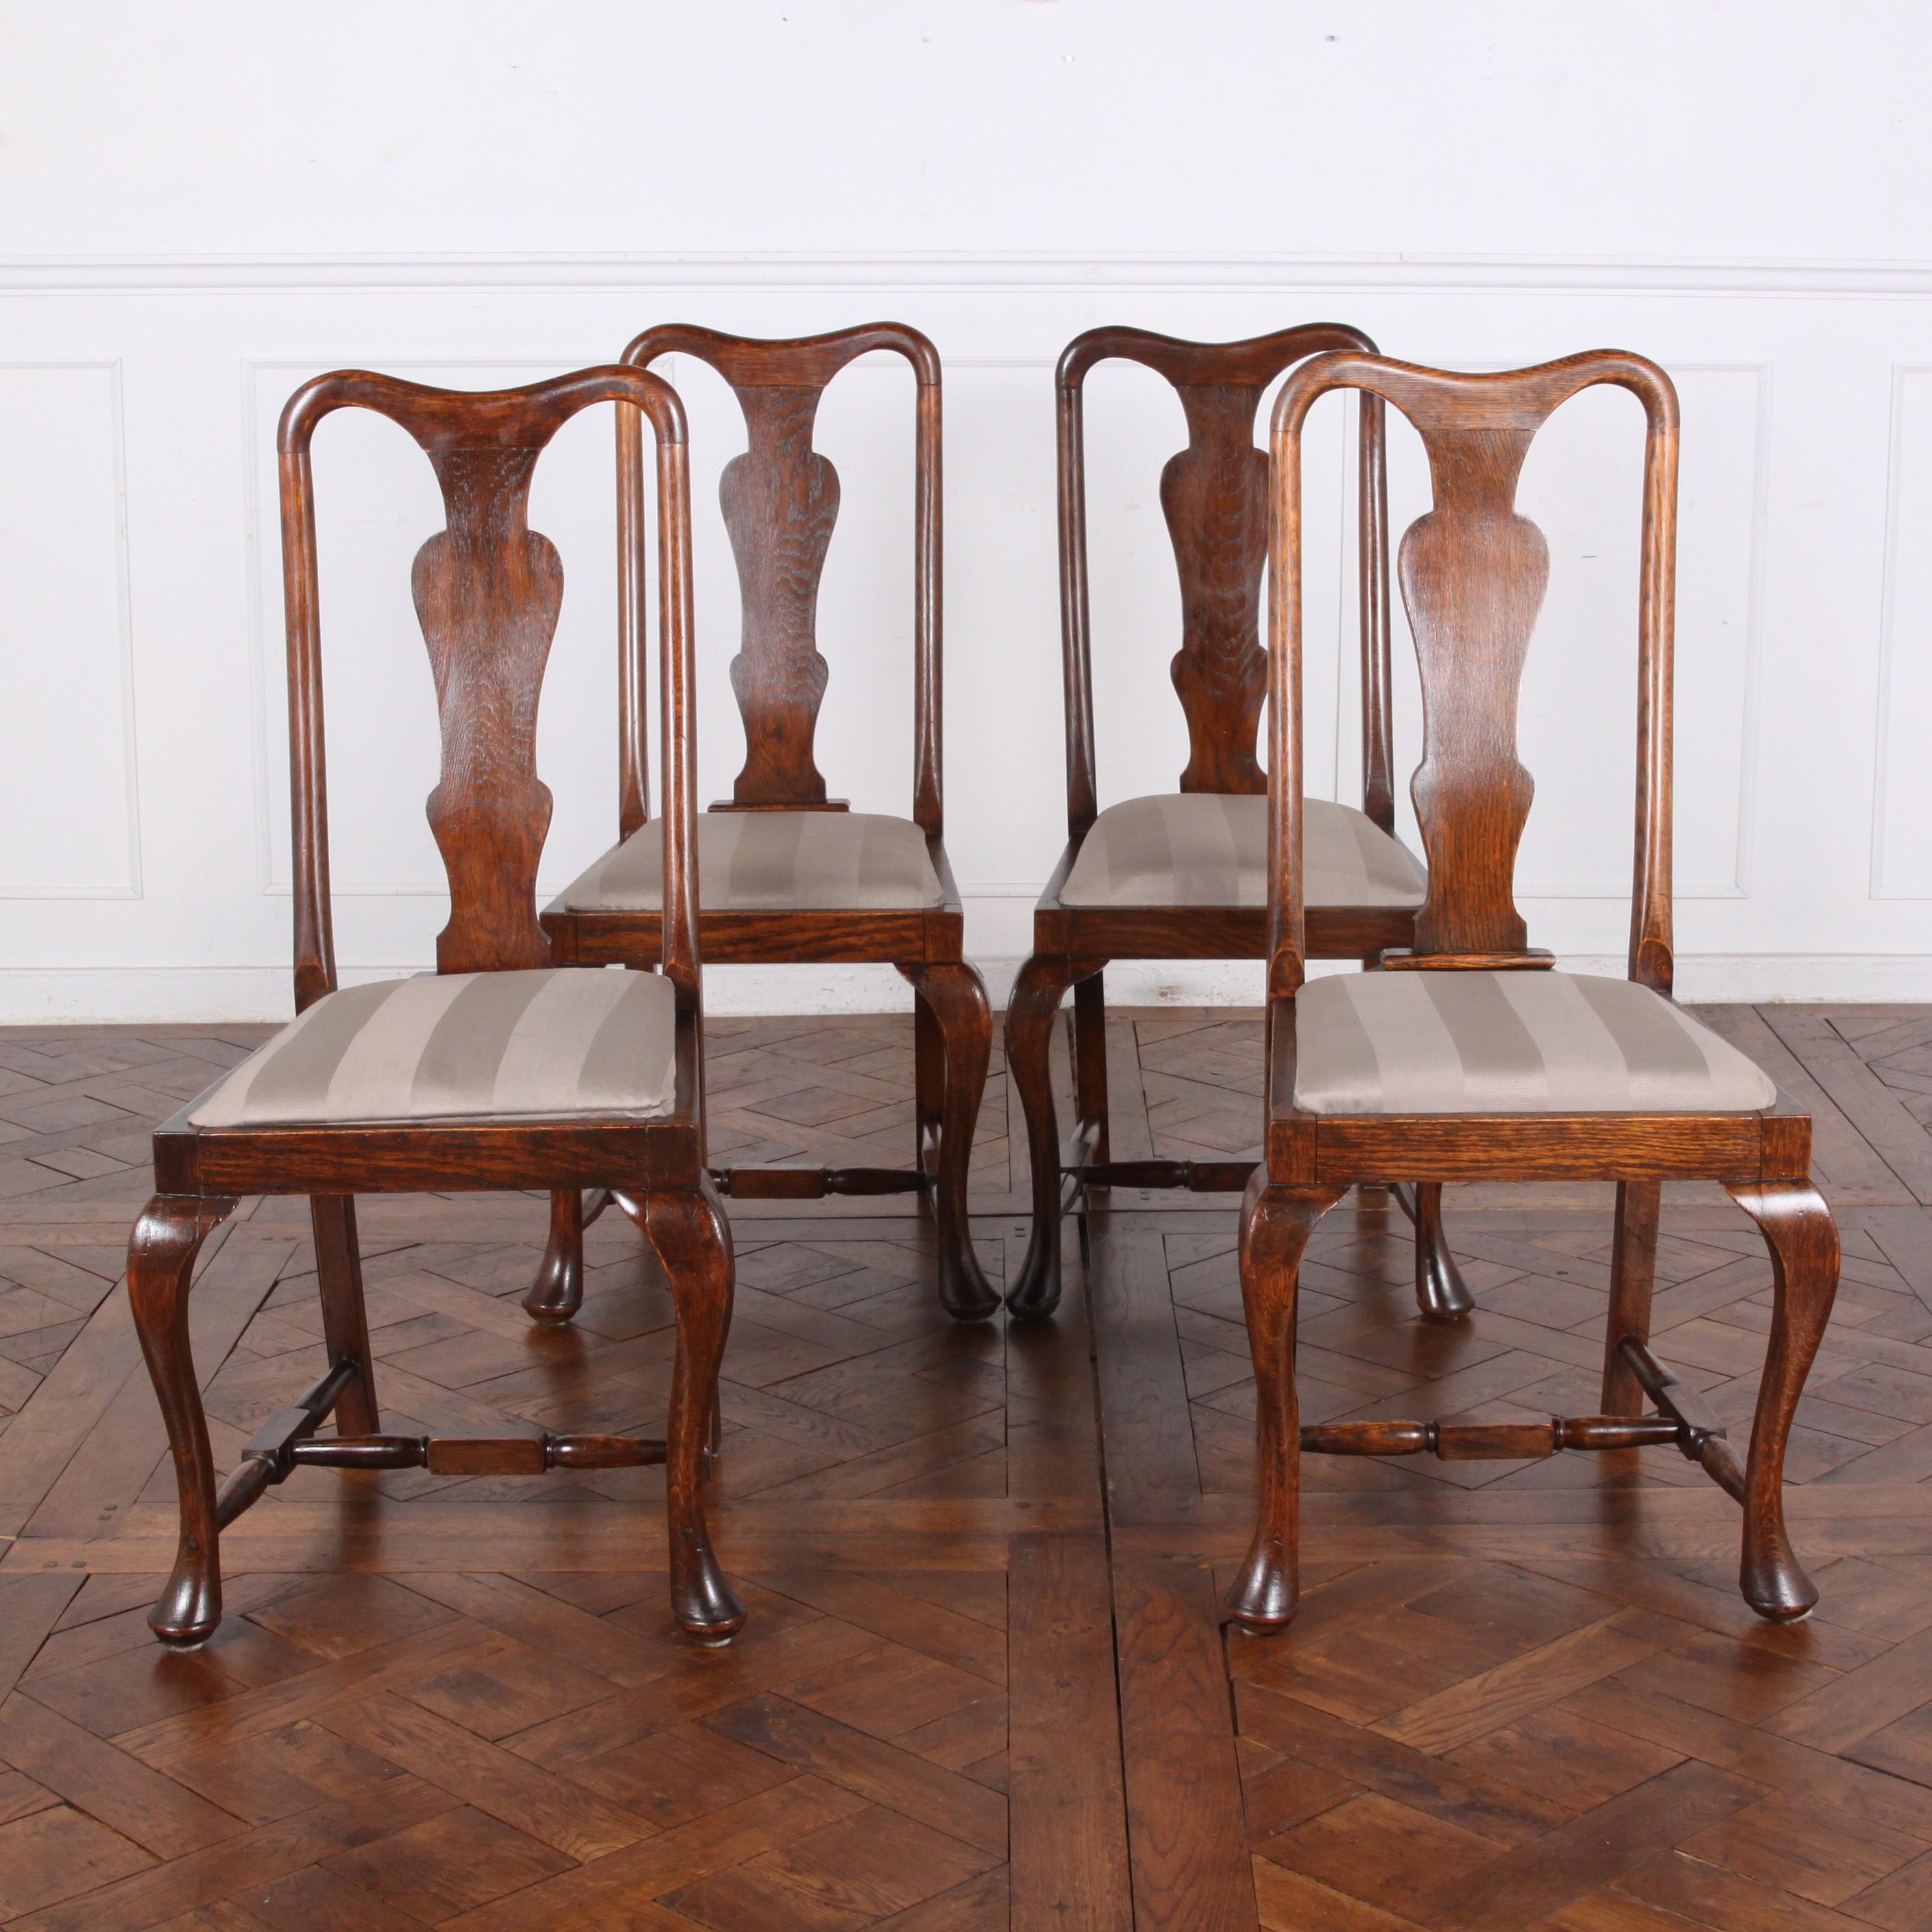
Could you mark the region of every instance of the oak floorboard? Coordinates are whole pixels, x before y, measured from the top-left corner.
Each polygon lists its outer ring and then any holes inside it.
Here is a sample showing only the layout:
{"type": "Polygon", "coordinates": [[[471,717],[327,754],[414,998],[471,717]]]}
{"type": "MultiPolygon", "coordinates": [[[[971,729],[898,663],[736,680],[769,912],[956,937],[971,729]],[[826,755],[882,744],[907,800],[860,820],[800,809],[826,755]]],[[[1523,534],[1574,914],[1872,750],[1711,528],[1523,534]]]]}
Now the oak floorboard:
{"type": "MultiPolygon", "coordinates": [[[[1493,1464],[1306,1458],[1301,1609],[1276,1636],[1229,1636],[1219,1603],[1251,1526],[1254,1415],[1230,1197],[1116,1189],[1092,1199],[1088,1258],[1067,1228],[1065,1300],[1050,1323],[958,1328],[932,1301],[931,1222],[911,1196],[734,1204],[741,1297],[724,1377],[713,1528],[751,1622],[726,1650],[694,1652],[668,1616],[660,1469],[494,1479],[298,1470],[224,1537],[229,1617],[201,1652],[163,1653],[142,1619],[173,1553],[173,1482],[118,1279],[152,1124],[250,1049],[261,1028],[5,1029],[0,1041],[0,1896],[29,1932],[376,1932],[428,1924],[464,1932],[1094,1931],[1252,1926],[1301,1932],[1684,1932],[1693,1927],[1918,1932],[1932,1920],[1932,1007],[1722,1008],[1712,1019],[1818,1112],[1819,1162],[1846,1257],[1839,1304],[1792,1438],[1787,1514],[1823,1599],[1807,1623],[1762,1624],[1736,1595],[1736,1508],[1670,1449],[1493,1464]]],[[[1378,1192],[1344,1201],[1316,1230],[1303,1283],[1302,1399],[1308,1415],[1526,1420],[1592,1408],[1611,1228],[1601,1190],[1450,1190],[1446,1221],[1478,1305],[1449,1330],[1416,1318],[1406,1223],[1378,1192]]],[[[518,1305],[545,1236],[541,1196],[374,1199],[361,1217],[379,1394],[391,1425],[662,1430],[674,1339],[666,1284],[620,1216],[589,1231],[584,1313],[565,1334],[533,1332],[518,1305]]],[[[896,1165],[912,1142],[912,1028],[904,1016],[718,1020],[710,1030],[715,1139],[725,1158],[896,1165]]],[[[190,1307],[218,1462],[315,1373],[321,1336],[305,1203],[246,1202],[210,1246],[190,1307]]],[[[1243,1159],[1258,1138],[1259,1016],[1238,1010],[1113,1011],[1106,1044],[1114,1158],[1243,1159]]],[[[1657,1280],[1655,1346],[1742,1440],[1768,1323],[1771,1271],[1756,1234],[1714,1190],[1667,1193],[1657,1280]]],[[[994,1278],[1025,1245],[1024,1132],[996,1052],[973,1171],[976,1240],[994,1278]]]]}

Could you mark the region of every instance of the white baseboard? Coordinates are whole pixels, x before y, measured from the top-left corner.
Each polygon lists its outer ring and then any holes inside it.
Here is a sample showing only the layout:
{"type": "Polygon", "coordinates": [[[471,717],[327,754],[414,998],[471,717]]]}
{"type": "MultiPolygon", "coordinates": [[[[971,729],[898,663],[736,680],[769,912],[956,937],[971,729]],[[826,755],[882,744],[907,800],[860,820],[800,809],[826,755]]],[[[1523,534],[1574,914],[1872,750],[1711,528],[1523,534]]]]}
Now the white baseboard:
{"type": "MultiPolygon", "coordinates": [[[[290,975],[284,969],[0,969],[0,1025],[212,1024],[285,1021],[292,1012],[290,975]]],[[[1932,956],[1679,956],[1678,996],[1690,1002],[1932,1002],[1932,956]]],[[[745,967],[711,968],[706,974],[706,1010],[716,1016],[859,1013],[910,1010],[910,989],[889,966],[745,967]]],[[[1123,962],[1107,970],[1108,1000],[1118,1006],[1237,1006],[1258,1004],[1263,982],[1259,962],[1123,962]]],[[[979,959],[994,1005],[1004,1006],[1020,961],[1010,958],[979,959]]],[[[1559,962],[1568,970],[1622,976],[1622,957],[1577,956],[1559,962]]],[[[410,968],[344,970],[345,984],[387,978],[410,968]]],[[[1340,962],[1315,970],[1354,970],[1340,962]]]]}
{"type": "MultiPolygon", "coordinates": [[[[1932,1001],[1932,956],[1680,955],[1676,958],[1676,992],[1679,998],[1690,1003],[1886,1002],[1932,1001]]],[[[1126,962],[1107,969],[1106,980],[1109,1003],[1136,1006],[1259,1005],[1263,994],[1263,968],[1260,962],[1126,962]]],[[[1561,956],[1558,963],[1565,970],[1622,977],[1628,970],[1625,958],[1618,956],[1561,956]]],[[[1019,962],[980,960],[994,1004],[1004,1004],[1019,962]]],[[[1311,962],[1312,974],[1358,970],[1352,962],[1311,962]]]]}

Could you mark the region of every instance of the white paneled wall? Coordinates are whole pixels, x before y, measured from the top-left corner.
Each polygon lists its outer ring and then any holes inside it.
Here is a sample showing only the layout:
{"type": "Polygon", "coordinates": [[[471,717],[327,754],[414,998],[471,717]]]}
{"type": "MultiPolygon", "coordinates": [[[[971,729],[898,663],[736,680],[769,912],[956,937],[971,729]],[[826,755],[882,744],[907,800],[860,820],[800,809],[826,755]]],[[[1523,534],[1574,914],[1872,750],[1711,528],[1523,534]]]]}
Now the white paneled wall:
{"type": "MultiPolygon", "coordinates": [[[[317,20],[214,3],[172,17],[116,3],[10,21],[0,113],[0,1019],[266,1018],[288,1009],[289,856],[274,423],[288,392],[316,370],[350,364],[458,386],[501,387],[611,357],[639,328],[667,320],[786,335],[891,316],[930,334],[946,362],[946,732],[949,846],[969,904],[969,948],[1003,988],[1064,832],[1052,367],[1072,334],[1103,321],[1223,339],[1314,320],[1349,320],[1408,360],[1495,369],[1604,345],[1642,350],[1671,370],[1683,398],[1677,760],[1679,984],[1690,997],[1932,998],[1932,146],[1911,91],[1932,52],[1924,9],[1874,3],[1832,20],[1799,5],[1628,8],[1613,46],[1582,15],[1513,0],[1477,10],[1210,0],[1180,13],[1148,0],[850,0],[823,5],[340,5],[317,20]]],[[[1534,939],[1577,960],[1621,956],[1630,866],[1639,411],[1602,391],[1554,418],[1525,470],[1520,502],[1550,536],[1552,582],[1522,692],[1523,756],[1539,787],[1519,874],[1534,939]]],[[[440,520],[433,476],[399,430],[350,412],[316,440],[339,954],[352,974],[423,966],[444,914],[422,803],[436,772],[433,691],[407,590],[409,559],[440,520]]],[[[820,766],[858,809],[906,810],[910,784],[912,379],[901,361],[872,358],[834,384],[818,427],[844,492],[822,596],[820,766]]],[[[1102,799],[1172,787],[1186,752],[1168,676],[1179,606],[1156,483],[1184,433],[1172,394],[1147,372],[1112,364],[1090,379],[1087,419],[1102,799]]],[[[615,820],[614,568],[608,411],[568,426],[539,469],[532,513],[562,551],[567,586],[542,717],[540,760],[557,800],[544,883],[560,884],[603,846],[615,820]]],[[[1310,425],[1310,772],[1341,797],[1359,785],[1350,496],[1353,408],[1330,398],[1310,425]]],[[[744,434],[729,391],[689,362],[668,366],[691,411],[705,799],[727,795],[742,749],[726,674],[739,620],[716,481],[744,434]]],[[[721,1009],[898,1005],[904,988],[884,969],[740,969],[712,976],[721,1009]]],[[[1252,998],[1258,968],[1176,964],[1117,971],[1119,997],[1252,998]]],[[[1391,494],[1398,531],[1427,503],[1418,446],[1392,417],[1391,494]]],[[[1400,765],[1414,762],[1418,705],[1412,667],[1397,678],[1400,765]]]]}

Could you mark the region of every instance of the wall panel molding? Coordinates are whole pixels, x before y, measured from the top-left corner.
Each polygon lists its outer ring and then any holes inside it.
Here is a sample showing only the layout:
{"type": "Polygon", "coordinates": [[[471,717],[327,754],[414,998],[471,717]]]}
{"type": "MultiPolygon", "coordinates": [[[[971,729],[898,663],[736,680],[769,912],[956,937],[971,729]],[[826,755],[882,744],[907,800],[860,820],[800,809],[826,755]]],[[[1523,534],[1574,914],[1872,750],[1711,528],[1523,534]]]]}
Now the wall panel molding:
{"type": "Polygon", "coordinates": [[[5,780],[34,785],[34,795],[9,800],[8,855],[0,860],[0,900],[139,900],[143,890],[122,366],[118,359],[0,362],[0,394],[21,377],[22,405],[40,404],[25,393],[36,378],[81,375],[99,379],[101,439],[88,474],[80,473],[84,446],[68,424],[35,447],[36,420],[12,424],[3,442],[20,466],[0,480],[0,507],[13,488],[21,492],[8,514],[0,508],[0,612],[5,614],[10,651],[38,654],[38,670],[71,667],[78,683],[111,683],[104,717],[97,690],[43,691],[47,713],[37,716],[23,671],[10,677],[15,707],[7,723],[32,741],[10,757],[5,780]],[[87,864],[77,850],[55,859],[91,876],[64,880],[44,870],[63,832],[77,829],[92,842],[87,864]],[[34,765],[33,753],[63,748],[58,768],[34,765]],[[70,623],[92,625],[92,638],[62,627],[70,623]],[[76,555],[75,541],[84,532],[93,550],[76,555]],[[19,555],[7,556],[10,539],[22,543],[19,555]],[[76,733],[93,731],[85,752],[76,733]]]}
{"type": "MultiPolygon", "coordinates": [[[[1679,902],[1748,898],[1753,842],[1758,719],[1762,676],[1764,581],[1768,543],[1774,365],[1770,361],[1706,362],[1666,359],[1674,380],[1700,376],[1746,376],[1754,382],[1751,444],[1747,465],[1749,516],[1735,584],[1742,620],[1738,676],[1726,693],[1735,705],[1719,724],[1708,725],[1684,702],[1686,585],[1694,591],[1702,575],[1692,489],[1685,488],[1681,508],[1675,652],[1676,670],[1674,747],[1679,781],[1674,788],[1673,819],[1682,848],[1682,823],[1691,812],[1707,812],[1726,802],[1688,781],[1709,765],[1696,757],[1699,734],[1708,730],[1735,760],[1736,776],[1728,803],[1734,815],[1728,853],[1714,868],[1701,874],[1678,861],[1673,897],[1679,902]],[[1687,736],[1694,756],[1685,757],[1687,736]]],[[[1611,878],[1565,882],[1522,876],[1517,895],[1526,900],[1604,899],[1628,902],[1631,886],[1626,872],[1611,878]]],[[[1634,632],[1630,637],[1630,662],[1634,664],[1634,632]]]]}
{"type": "Polygon", "coordinates": [[[1870,895],[1874,899],[1932,899],[1932,784],[1928,784],[1928,743],[1932,741],[1932,570],[1928,570],[1924,532],[1932,517],[1932,362],[1894,364],[1888,416],[1888,461],[1880,662],[1874,726],[1870,895]]]}
{"type": "Polygon", "coordinates": [[[876,254],[816,251],[90,257],[0,259],[0,296],[228,295],[238,292],[546,290],[566,293],[643,289],[869,289],[981,291],[1215,292],[1278,289],[1564,293],[1653,292],[1720,296],[1921,300],[1932,298],[1932,261],[1418,254],[1348,255],[934,252],[876,254]]]}

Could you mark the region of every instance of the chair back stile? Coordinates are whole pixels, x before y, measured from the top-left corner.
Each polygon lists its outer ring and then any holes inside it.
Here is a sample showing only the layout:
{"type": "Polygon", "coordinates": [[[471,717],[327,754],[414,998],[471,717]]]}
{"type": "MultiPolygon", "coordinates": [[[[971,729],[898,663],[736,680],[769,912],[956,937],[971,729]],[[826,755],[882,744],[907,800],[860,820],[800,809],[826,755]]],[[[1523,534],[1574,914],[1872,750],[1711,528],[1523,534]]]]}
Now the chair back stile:
{"type": "MultiPolygon", "coordinates": [[[[814,760],[814,730],[830,669],[817,646],[817,598],[841,499],[836,470],[812,444],[816,412],[825,387],[853,360],[875,350],[898,352],[912,365],[917,386],[915,465],[914,820],[930,838],[943,835],[941,667],[941,370],[937,350],[922,333],[885,322],[789,341],[740,338],[694,325],[666,324],[644,331],[623,351],[622,362],[643,369],[665,355],[690,354],[714,368],[734,390],[746,419],[749,446],[727,465],[719,484],[722,507],[739,572],[742,617],[740,650],[730,668],[746,736],[746,758],[725,809],[838,809],[814,760]]],[[[620,680],[620,834],[627,837],[648,818],[642,712],[646,646],[641,590],[643,470],[639,421],[633,411],[619,410],[617,432],[622,674],[620,680]]]]}
{"type": "MultiPolygon", "coordinates": [[[[1255,416],[1265,388],[1289,365],[1324,351],[1375,352],[1369,338],[1346,325],[1316,323],[1232,344],[1199,344],[1121,326],[1092,329],[1070,344],[1056,372],[1060,568],[1070,836],[1083,836],[1099,814],[1093,704],[1084,437],[1084,379],[1096,363],[1118,358],[1150,368],[1174,388],[1185,414],[1190,442],[1163,469],[1160,494],[1180,583],[1183,635],[1171,672],[1190,731],[1190,759],[1178,783],[1180,791],[1258,795],[1268,785],[1255,755],[1268,671],[1260,633],[1261,583],[1269,521],[1269,458],[1254,442],[1255,416]]],[[[1358,499],[1364,812],[1384,831],[1393,830],[1384,422],[1380,398],[1362,397],[1358,499]]]]}
{"type": "Polygon", "coordinates": [[[1529,963],[1525,923],[1513,897],[1515,860],[1534,787],[1516,756],[1520,680],[1548,580],[1548,550],[1541,531],[1514,506],[1517,478],[1532,439],[1556,407],[1584,388],[1604,383],[1628,389],[1643,406],[1646,424],[1638,627],[1637,775],[1629,977],[1667,995],[1672,986],[1671,760],[1677,402],[1667,375],[1642,357],[1598,350],[1526,370],[1484,374],[1445,374],[1370,356],[1331,352],[1293,370],[1276,400],[1272,434],[1277,508],[1270,548],[1272,598],[1270,1000],[1292,997],[1306,974],[1302,874],[1300,465],[1304,424],[1313,401],[1332,389],[1353,388],[1394,405],[1418,430],[1430,462],[1434,506],[1405,533],[1399,552],[1400,579],[1416,648],[1424,699],[1424,753],[1411,787],[1428,862],[1428,898],[1416,916],[1415,963],[1529,963]]]}
{"type": "Polygon", "coordinates": [[[441,775],[426,808],[449,883],[450,914],[437,943],[437,970],[458,973],[548,967],[554,956],[537,920],[536,872],[551,815],[551,796],[536,773],[535,740],[542,680],[562,598],[562,569],[554,545],[526,524],[528,492],[537,460],[564,422],[590,404],[611,400],[635,424],[650,418],[658,448],[666,816],[663,962],[682,1000],[694,1006],[698,992],[693,670],[688,468],[683,410],[669,386],[640,370],[611,365],[520,389],[482,395],[444,391],[363,371],[339,371],[313,380],[290,398],[278,431],[288,649],[297,1011],[336,989],[329,877],[325,730],[311,442],[316,426],[337,409],[362,406],[389,418],[413,437],[436,470],[448,521],[417,553],[412,588],[436,680],[442,746],[441,775]]]}
{"type": "MultiPolygon", "coordinates": [[[[697,1010],[701,992],[696,777],[697,700],[688,448],[682,406],[674,391],[662,385],[676,412],[677,436],[657,437],[661,636],[660,750],[664,805],[662,969],[676,988],[681,1007],[697,1010]]],[[[617,413],[636,417],[638,413],[620,405],[617,413]]],[[[697,1070],[702,1088],[702,1054],[697,1070]]]]}

